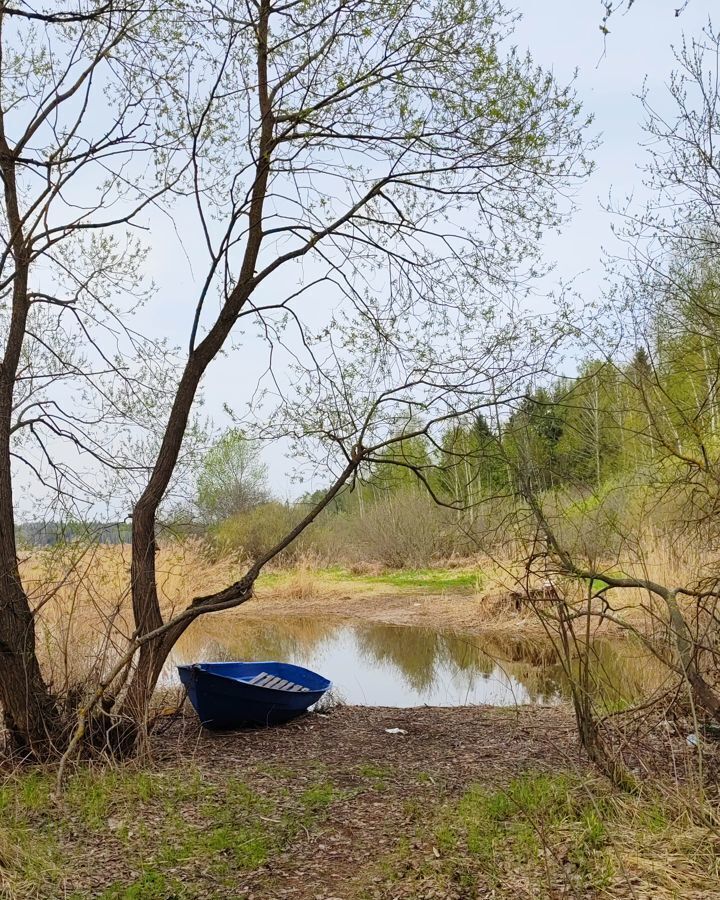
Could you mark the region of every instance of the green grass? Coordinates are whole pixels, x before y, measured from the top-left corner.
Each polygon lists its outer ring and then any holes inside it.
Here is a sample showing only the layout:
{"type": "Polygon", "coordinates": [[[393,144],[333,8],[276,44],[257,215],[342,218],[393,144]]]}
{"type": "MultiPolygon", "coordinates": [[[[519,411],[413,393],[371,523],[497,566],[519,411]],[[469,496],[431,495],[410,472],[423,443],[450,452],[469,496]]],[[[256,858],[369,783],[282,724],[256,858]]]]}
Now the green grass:
{"type": "Polygon", "coordinates": [[[402,570],[386,572],[376,576],[353,576],[353,578],[371,583],[390,585],[399,588],[422,588],[432,592],[440,592],[450,590],[476,588],[481,577],[479,572],[441,569],[417,569],[415,570],[402,570]]]}
{"type": "Polygon", "coordinates": [[[393,777],[393,771],[389,767],[375,763],[363,763],[356,767],[357,774],[364,782],[369,783],[373,790],[378,791],[385,791],[393,777]]]}
{"type": "Polygon", "coordinates": [[[346,895],[371,900],[395,896],[406,898],[494,896],[498,899],[623,896],[625,874],[641,861],[638,895],[671,898],[676,883],[716,887],[720,843],[702,816],[692,816],[682,804],[673,805],[663,793],[628,796],[613,792],[606,782],[587,774],[530,772],[512,780],[501,790],[479,782],[456,794],[456,784],[422,772],[395,793],[398,765],[357,757],[344,766],[308,760],[299,765],[255,765],[229,777],[222,769],[204,771],[191,763],[155,772],[129,767],[83,767],[69,777],[60,805],[52,799],[53,774],[35,771],[9,776],[0,785],[0,896],[5,900],[56,900],[194,900],[244,896],[239,889],[248,884],[257,898],[270,895],[278,885],[274,873],[311,842],[324,839],[334,824],[354,815],[352,804],[356,799],[385,852],[352,869],[346,895]],[[385,808],[401,812],[386,824],[382,812],[368,812],[382,795],[385,808]],[[652,892],[663,877],[664,892],[652,892]]]}
{"type": "Polygon", "coordinates": [[[460,797],[443,801],[434,810],[410,797],[403,807],[414,826],[398,845],[364,873],[359,896],[371,900],[385,896],[473,898],[491,896],[499,900],[517,900],[518,896],[552,900],[557,897],[626,897],[631,883],[639,896],[668,899],[684,896],[718,896],[718,837],[706,824],[709,807],[697,803],[692,793],[671,795],[648,784],[643,792],[632,796],[613,790],[605,780],[587,774],[530,772],[515,778],[499,791],[481,783],[469,786],[460,797]]]}
{"type": "Polygon", "coordinates": [[[304,790],[300,796],[302,804],[308,809],[312,811],[316,811],[329,806],[338,798],[338,793],[332,784],[328,783],[318,783],[304,790]]]}
{"type": "MultiPolygon", "coordinates": [[[[117,882],[109,886],[100,896],[100,900],[182,900],[189,897],[186,889],[178,879],[169,878],[162,873],[155,871],[145,873],[128,885],[117,882]]],[[[83,895],[77,894],[72,896],[77,900],[84,900],[83,895]]]]}
{"type": "MultiPolygon", "coordinates": [[[[392,570],[376,575],[353,573],[341,567],[329,567],[313,570],[313,576],[333,582],[350,582],[363,585],[387,585],[400,590],[407,589],[421,589],[434,593],[457,590],[464,591],[477,588],[482,582],[481,572],[438,568],[392,570]]],[[[291,577],[292,572],[274,572],[261,575],[258,581],[260,586],[271,587],[282,583],[284,579],[291,577]]]]}
{"type": "MultiPolygon", "coordinates": [[[[590,587],[590,592],[594,595],[596,595],[611,588],[609,583],[602,578],[598,578],[592,579],[586,578],[581,580],[590,587]]],[[[623,572],[615,571],[608,573],[608,577],[621,578],[627,577],[623,572]]]]}
{"type": "MultiPolygon", "coordinates": [[[[398,849],[380,863],[373,877],[384,879],[388,896],[399,883],[422,885],[429,896],[476,896],[479,887],[497,897],[514,897],[521,882],[521,896],[550,897],[563,889],[571,896],[595,896],[606,889],[617,877],[616,856],[611,839],[617,812],[607,788],[587,787],[586,782],[570,774],[529,773],[515,779],[503,790],[491,790],[480,784],[471,786],[458,800],[447,803],[435,817],[434,826],[427,819],[427,810],[417,803],[405,806],[417,823],[419,842],[431,827],[432,855],[418,854],[417,849],[398,849]]],[[[668,825],[656,807],[653,816],[654,827],[661,829],[668,825]]]]}
{"type": "Polygon", "coordinates": [[[384,781],[392,776],[392,771],[389,767],[373,763],[362,763],[357,768],[357,772],[362,778],[371,780],[384,781]]]}
{"type": "Polygon", "coordinates": [[[248,780],[206,775],[193,766],[158,773],[127,768],[83,768],[68,778],[60,805],[52,798],[53,773],[29,772],[8,777],[0,787],[0,897],[69,897],[73,900],[184,900],[201,895],[209,883],[219,896],[230,896],[243,874],[260,870],[294,841],[321,822],[325,811],[344,796],[332,783],[316,771],[303,772],[299,786],[297,772],[290,769],[277,770],[271,780],[261,771],[248,773],[248,780]],[[104,886],[98,891],[81,887],[97,878],[95,855],[112,860],[104,886]]]}

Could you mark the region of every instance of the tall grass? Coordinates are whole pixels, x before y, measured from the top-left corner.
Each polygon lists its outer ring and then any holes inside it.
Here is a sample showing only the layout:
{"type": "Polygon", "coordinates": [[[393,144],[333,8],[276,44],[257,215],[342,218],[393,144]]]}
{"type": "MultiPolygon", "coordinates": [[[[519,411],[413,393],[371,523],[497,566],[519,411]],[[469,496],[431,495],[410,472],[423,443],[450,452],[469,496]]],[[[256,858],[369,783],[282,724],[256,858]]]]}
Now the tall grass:
{"type": "MultiPolygon", "coordinates": [[[[31,552],[21,562],[21,575],[34,609],[39,650],[42,665],[54,688],[62,694],[91,678],[104,674],[126,650],[134,627],[130,594],[130,554],[127,546],[71,543],[31,552]]],[[[200,541],[176,542],[160,549],[157,558],[157,581],[163,615],[169,616],[186,606],[194,596],[222,588],[239,576],[239,563],[233,555],[211,560],[200,541]]]]}

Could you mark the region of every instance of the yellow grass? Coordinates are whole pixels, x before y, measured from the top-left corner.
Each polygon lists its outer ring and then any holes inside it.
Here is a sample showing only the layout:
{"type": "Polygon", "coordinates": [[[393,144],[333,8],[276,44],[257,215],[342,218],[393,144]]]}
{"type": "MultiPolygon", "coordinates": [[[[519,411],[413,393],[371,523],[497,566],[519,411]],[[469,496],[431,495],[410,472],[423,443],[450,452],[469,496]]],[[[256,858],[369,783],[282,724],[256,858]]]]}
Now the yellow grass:
{"type": "MultiPolygon", "coordinates": [[[[97,546],[76,544],[33,551],[21,561],[21,575],[36,614],[37,637],[41,659],[51,681],[58,688],[65,688],[85,680],[89,674],[101,672],[125,649],[134,628],[130,596],[130,554],[127,546],[97,546]]],[[[197,542],[175,543],[159,550],[157,560],[157,582],[163,615],[167,618],[185,607],[196,595],[210,593],[231,583],[240,574],[237,561],[230,558],[212,562],[197,542]]]]}
{"type": "MultiPolygon", "coordinates": [[[[257,597],[239,611],[212,618],[213,624],[249,615],[254,619],[289,615],[352,617],[390,624],[447,628],[469,633],[492,633],[524,636],[543,633],[535,610],[522,603],[518,610],[509,592],[542,586],[543,572],[527,579],[522,566],[483,559],[454,561],[439,570],[429,570],[415,585],[402,573],[387,573],[372,566],[357,571],[320,568],[316,559],[307,557],[288,569],[275,569],[258,581],[257,597]],[[437,587],[459,578],[463,588],[437,587]]],[[[130,555],[128,546],[85,546],[78,544],[31,551],[22,561],[21,573],[36,613],[38,642],[43,665],[55,687],[62,690],[104,670],[125,648],[134,628],[130,596],[130,555]]],[[[185,607],[194,596],[211,593],[239,578],[243,565],[234,557],[213,558],[200,541],[176,542],[160,549],[157,558],[158,586],[163,613],[167,617],[185,607]]],[[[606,569],[640,575],[671,585],[689,584],[708,568],[711,561],[700,549],[647,541],[643,558],[633,553],[606,569]]],[[[658,633],[665,627],[663,605],[642,591],[611,591],[609,600],[620,616],[646,632],[658,633]]],[[[582,603],[584,586],[555,578],[560,590],[573,602],[582,603]]],[[[551,603],[545,605],[551,615],[555,606],[551,603]]]]}
{"type": "MultiPolygon", "coordinates": [[[[692,538],[679,536],[672,540],[664,536],[660,536],[648,527],[641,537],[625,548],[618,559],[605,562],[605,571],[651,581],[669,589],[692,588],[711,585],[714,589],[720,562],[716,552],[698,536],[692,538]]],[[[667,610],[663,600],[646,589],[616,589],[608,592],[608,599],[620,618],[645,634],[663,640],[667,634],[667,610]]],[[[697,612],[697,600],[680,594],[678,600],[689,621],[693,621],[697,612]]]]}

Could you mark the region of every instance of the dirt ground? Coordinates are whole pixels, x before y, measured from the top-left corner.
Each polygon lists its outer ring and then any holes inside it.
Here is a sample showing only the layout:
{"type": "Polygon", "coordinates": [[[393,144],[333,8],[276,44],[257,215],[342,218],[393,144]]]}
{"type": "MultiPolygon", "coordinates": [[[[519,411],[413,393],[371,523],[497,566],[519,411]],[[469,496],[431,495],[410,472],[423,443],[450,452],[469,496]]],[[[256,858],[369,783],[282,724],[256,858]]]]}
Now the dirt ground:
{"type": "MultiPolygon", "coordinates": [[[[650,793],[633,797],[618,793],[592,769],[579,748],[572,713],[567,707],[391,708],[337,707],[281,727],[221,733],[203,730],[192,713],[169,717],[155,730],[143,758],[124,765],[79,763],[68,776],[61,799],[54,797],[54,771],[8,772],[0,788],[0,897],[4,900],[391,900],[590,900],[612,898],[712,900],[720,897],[720,838],[711,824],[698,823],[650,793]]],[[[688,749],[682,733],[672,739],[680,766],[688,749]]]]}
{"type": "Polygon", "coordinates": [[[305,595],[287,596],[281,591],[264,588],[236,614],[255,619],[275,619],[289,616],[310,618],[329,616],[340,619],[353,619],[398,626],[407,625],[455,630],[470,633],[516,631],[544,633],[542,625],[532,610],[516,610],[513,603],[503,593],[488,595],[456,590],[445,593],[429,592],[421,589],[401,591],[387,587],[345,586],[327,586],[319,583],[305,595]]]}
{"type": "MultiPolygon", "coordinates": [[[[264,867],[237,880],[236,896],[264,900],[347,900],[361,896],[434,898],[431,887],[424,892],[421,885],[387,887],[382,871],[373,868],[415,829],[418,806],[430,813],[448,798],[461,796],[471,782],[499,788],[523,772],[587,771],[575,737],[574,722],[567,710],[555,707],[502,710],[495,708],[417,708],[413,709],[342,707],[324,716],[313,715],[283,728],[226,734],[198,730],[193,719],[185,719],[156,740],[154,751],[161,766],[187,765],[189,757],[209,779],[224,778],[231,774],[258,784],[258,772],[289,772],[294,791],[302,792],[304,783],[316,781],[319,772],[331,780],[339,800],[326,807],[321,820],[264,867]],[[390,734],[387,729],[401,729],[404,733],[390,734]]],[[[424,860],[434,860],[432,830],[414,842],[413,855],[424,860]]]]}

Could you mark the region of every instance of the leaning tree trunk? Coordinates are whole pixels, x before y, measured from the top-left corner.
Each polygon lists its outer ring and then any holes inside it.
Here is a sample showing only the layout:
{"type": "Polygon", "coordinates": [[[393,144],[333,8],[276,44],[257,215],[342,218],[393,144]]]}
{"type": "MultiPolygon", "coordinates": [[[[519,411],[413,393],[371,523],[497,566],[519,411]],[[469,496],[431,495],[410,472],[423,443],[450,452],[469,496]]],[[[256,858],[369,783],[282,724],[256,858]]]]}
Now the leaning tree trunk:
{"type": "MultiPolygon", "coordinates": [[[[240,580],[220,591],[204,597],[196,597],[178,617],[161,626],[159,634],[141,645],[137,655],[137,661],[127,689],[118,709],[114,710],[106,734],[106,743],[115,751],[125,755],[133,750],[140,735],[147,727],[152,697],[163,668],[173,648],[184,632],[195,619],[217,607],[224,608],[236,607],[253,597],[254,584],[261,567],[257,562],[240,580]]],[[[305,527],[301,522],[297,529],[305,527]]],[[[292,540],[292,532],[287,539],[292,540]]]]}
{"type": "Polygon", "coordinates": [[[698,648],[677,601],[677,593],[669,590],[664,598],[668,609],[670,629],[674,642],[679,661],[691,691],[694,700],[698,707],[720,723],[720,698],[714,688],[706,680],[697,666],[697,656],[698,648]]]}
{"type": "MultiPolygon", "coordinates": [[[[249,207],[247,237],[238,279],[214,323],[199,343],[195,345],[197,314],[191,339],[191,349],[172,406],[156,461],[145,489],[133,511],[131,588],[136,634],[141,637],[157,630],[163,623],[156,582],[155,565],[156,544],[155,533],[157,512],[174,472],[199,384],[208,366],[221,350],[245,304],[255,287],[255,272],[263,237],[263,213],[270,170],[274,128],[268,76],[268,24],[271,5],[269,0],[261,0],[257,34],[258,95],[261,117],[257,163],[249,207]]],[[[129,734],[138,733],[146,719],[151,696],[165,661],[174,644],[191,621],[187,620],[141,648],[135,671],[120,709],[129,734]]]]}
{"type": "Polygon", "coordinates": [[[138,658],[127,689],[119,708],[108,723],[110,726],[106,733],[106,742],[112,751],[124,756],[133,752],[140,736],[147,729],[153,694],[165,663],[175,644],[190,623],[189,619],[170,628],[162,637],[144,644],[138,652],[138,658]]]}

